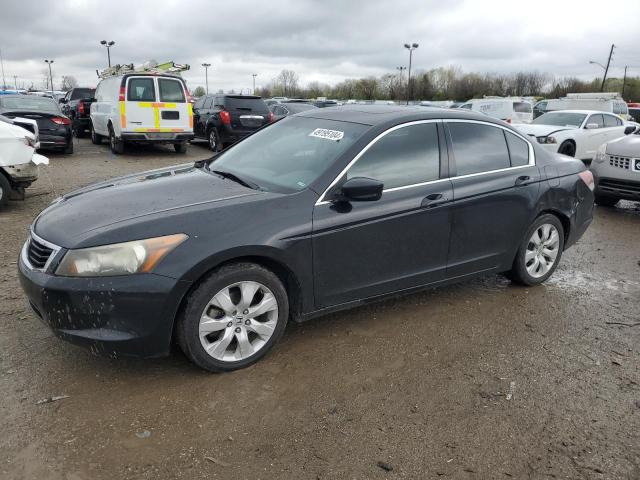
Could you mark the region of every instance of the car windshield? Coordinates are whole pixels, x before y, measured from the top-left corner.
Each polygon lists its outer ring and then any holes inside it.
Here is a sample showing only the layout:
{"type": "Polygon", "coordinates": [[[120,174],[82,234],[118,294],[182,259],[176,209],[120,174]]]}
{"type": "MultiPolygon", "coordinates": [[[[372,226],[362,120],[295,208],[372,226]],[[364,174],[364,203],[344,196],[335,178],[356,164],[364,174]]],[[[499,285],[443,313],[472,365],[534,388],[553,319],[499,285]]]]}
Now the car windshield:
{"type": "Polygon", "coordinates": [[[586,114],[563,112],[548,112],[533,120],[532,124],[537,124],[559,126],[563,126],[580,127],[585,119],[586,114]]]}
{"type": "Polygon", "coordinates": [[[0,98],[0,106],[5,110],[17,110],[38,111],[52,113],[59,113],[59,109],[57,104],[54,100],[49,98],[25,95],[18,96],[13,96],[0,98]]]}
{"type": "Polygon", "coordinates": [[[314,181],[370,127],[364,125],[346,122],[300,117],[288,117],[257,132],[218,156],[208,166],[209,170],[227,172],[264,190],[285,193],[290,193],[304,189],[314,181]]]}

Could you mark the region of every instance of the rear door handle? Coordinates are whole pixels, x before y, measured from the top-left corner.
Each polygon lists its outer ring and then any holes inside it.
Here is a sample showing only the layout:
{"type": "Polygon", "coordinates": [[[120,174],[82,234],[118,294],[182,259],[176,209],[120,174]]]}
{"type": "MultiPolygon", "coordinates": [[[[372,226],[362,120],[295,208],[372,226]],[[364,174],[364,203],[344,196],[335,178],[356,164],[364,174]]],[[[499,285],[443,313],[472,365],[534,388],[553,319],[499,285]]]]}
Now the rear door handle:
{"type": "Polygon", "coordinates": [[[532,177],[524,175],[526,176],[520,176],[516,179],[515,184],[515,186],[523,186],[529,183],[532,177]]]}
{"type": "Polygon", "coordinates": [[[423,199],[421,203],[421,207],[426,208],[432,208],[436,206],[444,203],[448,201],[449,199],[446,193],[435,193],[428,195],[423,199]]]}

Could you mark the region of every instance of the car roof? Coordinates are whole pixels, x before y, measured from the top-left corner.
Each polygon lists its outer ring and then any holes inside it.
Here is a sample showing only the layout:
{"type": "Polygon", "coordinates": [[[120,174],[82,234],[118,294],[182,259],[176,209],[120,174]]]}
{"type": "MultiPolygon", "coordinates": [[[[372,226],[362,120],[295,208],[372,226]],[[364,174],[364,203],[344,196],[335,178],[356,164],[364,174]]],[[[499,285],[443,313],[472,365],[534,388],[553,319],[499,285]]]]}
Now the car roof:
{"type": "Polygon", "coordinates": [[[448,109],[419,106],[385,105],[346,105],[342,106],[308,110],[297,114],[296,116],[348,122],[374,126],[389,123],[400,123],[411,121],[437,119],[460,119],[475,120],[502,125],[504,123],[485,115],[465,110],[455,109],[448,109]]]}

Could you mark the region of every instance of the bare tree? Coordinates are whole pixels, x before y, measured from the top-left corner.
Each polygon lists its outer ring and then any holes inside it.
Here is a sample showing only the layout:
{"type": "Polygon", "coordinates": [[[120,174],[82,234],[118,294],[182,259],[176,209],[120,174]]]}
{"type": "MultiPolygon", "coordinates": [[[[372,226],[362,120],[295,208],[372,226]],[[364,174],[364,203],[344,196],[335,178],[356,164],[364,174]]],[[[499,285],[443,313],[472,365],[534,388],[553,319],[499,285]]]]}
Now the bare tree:
{"type": "Polygon", "coordinates": [[[282,86],[283,96],[287,96],[294,97],[298,88],[299,78],[295,71],[291,70],[283,69],[274,81],[282,86]]]}
{"type": "Polygon", "coordinates": [[[78,86],[78,82],[77,82],[76,78],[70,75],[64,75],[62,76],[61,85],[61,90],[65,90],[65,91],[69,90],[78,86]]]}

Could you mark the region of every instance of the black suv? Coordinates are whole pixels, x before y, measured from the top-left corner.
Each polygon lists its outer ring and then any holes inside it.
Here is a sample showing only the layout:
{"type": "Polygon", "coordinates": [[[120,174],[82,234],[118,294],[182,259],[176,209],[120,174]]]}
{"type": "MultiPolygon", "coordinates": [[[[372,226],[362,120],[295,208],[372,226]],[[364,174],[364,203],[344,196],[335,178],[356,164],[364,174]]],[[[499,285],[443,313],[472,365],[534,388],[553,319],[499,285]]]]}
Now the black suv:
{"type": "Polygon", "coordinates": [[[194,129],[194,137],[208,140],[210,148],[214,151],[220,151],[226,146],[235,142],[250,134],[275,119],[273,115],[261,97],[256,96],[216,94],[218,95],[206,95],[198,99],[193,105],[194,129]]]}

